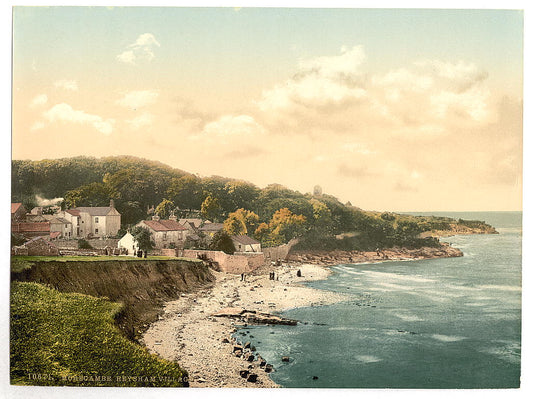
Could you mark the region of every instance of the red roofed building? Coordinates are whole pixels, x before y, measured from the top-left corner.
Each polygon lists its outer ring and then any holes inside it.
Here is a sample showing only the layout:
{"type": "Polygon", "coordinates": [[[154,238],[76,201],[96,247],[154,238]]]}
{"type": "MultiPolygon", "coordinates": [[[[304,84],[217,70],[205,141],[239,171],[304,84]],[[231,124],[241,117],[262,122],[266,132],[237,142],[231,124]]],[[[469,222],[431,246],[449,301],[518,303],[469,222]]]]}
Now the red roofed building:
{"type": "Polygon", "coordinates": [[[50,222],[11,222],[11,232],[13,233],[20,234],[28,238],[40,236],[50,236],[50,222]]]}
{"type": "Polygon", "coordinates": [[[20,203],[11,203],[11,220],[14,221],[21,221],[25,220],[26,215],[27,211],[24,206],[20,203]]]}
{"type": "Polygon", "coordinates": [[[138,223],[136,226],[143,227],[149,230],[151,237],[155,244],[155,248],[183,248],[184,244],[189,232],[187,228],[181,225],[175,219],[161,220],[158,216],[154,216],[152,220],[144,220],[138,223]]]}

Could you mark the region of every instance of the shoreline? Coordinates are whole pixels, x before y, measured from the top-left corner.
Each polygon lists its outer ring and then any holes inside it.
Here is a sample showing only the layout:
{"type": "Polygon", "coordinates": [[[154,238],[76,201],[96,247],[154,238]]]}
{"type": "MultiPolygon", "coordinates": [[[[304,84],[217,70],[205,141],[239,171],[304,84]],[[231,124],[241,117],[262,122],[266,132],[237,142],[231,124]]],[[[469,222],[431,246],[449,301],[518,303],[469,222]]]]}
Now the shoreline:
{"type": "Polygon", "coordinates": [[[237,307],[258,312],[273,314],[295,307],[318,306],[348,300],[351,296],[305,287],[299,283],[325,279],[332,273],[327,266],[309,265],[300,265],[296,267],[285,265],[246,274],[246,281],[240,281],[242,276],[215,272],[216,282],[212,289],[189,294],[183,294],[178,300],[167,303],[162,316],[147,329],[141,341],[150,352],[168,360],[176,361],[189,372],[190,387],[224,387],[235,388],[242,387],[273,388],[280,387],[271,380],[264,367],[260,366],[261,359],[257,359],[260,354],[254,353],[256,359],[250,361],[233,353],[234,346],[245,343],[234,340],[232,336],[242,324],[230,318],[212,316],[216,312],[229,307],[237,307]],[[239,373],[246,370],[257,375],[257,382],[250,382],[239,373]],[[277,280],[269,280],[269,271],[274,271],[277,280]],[[302,277],[297,276],[298,269],[302,272],[302,277]]]}
{"type": "Polygon", "coordinates": [[[246,275],[245,281],[241,281],[241,276],[212,271],[216,279],[212,288],[182,295],[179,299],[165,304],[163,313],[156,322],[152,323],[143,335],[141,342],[150,352],[168,360],[176,361],[189,372],[190,387],[229,388],[249,387],[262,388],[280,387],[272,381],[261,362],[260,354],[254,353],[253,361],[247,361],[251,351],[243,353],[245,344],[231,337],[244,322],[212,315],[226,308],[239,308],[254,312],[274,314],[296,307],[319,306],[349,300],[353,296],[302,286],[303,282],[325,279],[332,273],[328,266],[339,264],[381,263],[388,261],[404,261],[463,256],[461,251],[448,245],[435,248],[426,247],[414,250],[402,248],[388,249],[375,252],[341,251],[314,251],[296,252],[290,255],[288,263],[281,266],[264,266],[246,275]],[[256,381],[247,381],[248,373],[256,374],[256,381]],[[275,271],[276,280],[269,280],[270,271],[275,271]],[[237,355],[233,351],[240,346],[237,355]],[[296,276],[299,269],[302,277],[296,276]]]}

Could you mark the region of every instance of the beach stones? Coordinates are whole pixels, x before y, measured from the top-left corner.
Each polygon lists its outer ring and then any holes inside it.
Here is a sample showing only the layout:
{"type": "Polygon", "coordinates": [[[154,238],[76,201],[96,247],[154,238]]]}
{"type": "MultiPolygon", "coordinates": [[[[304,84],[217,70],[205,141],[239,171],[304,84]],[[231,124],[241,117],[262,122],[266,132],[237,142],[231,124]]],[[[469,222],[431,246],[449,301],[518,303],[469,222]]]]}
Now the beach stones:
{"type": "Polygon", "coordinates": [[[244,349],[246,349],[250,348],[251,344],[249,341],[244,344],[244,349]]]}
{"type": "Polygon", "coordinates": [[[270,364],[266,364],[265,367],[265,372],[268,373],[272,372],[273,370],[273,366],[270,364]]]}
{"type": "Polygon", "coordinates": [[[239,370],[239,375],[243,378],[247,378],[250,373],[249,370],[241,370],[240,372],[239,370]]]}
{"type": "Polygon", "coordinates": [[[257,382],[257,379],[258,375],[254,373],[252,373],[248,375],[247,381],[249,382],[253,382],[253,383],[257,382]]]}
{"type": "Polygon", "coordinates": [[[290,360],[291,359],[287,356],[284,356],[281,358],[282,362],[289,362],[290,360]]]}

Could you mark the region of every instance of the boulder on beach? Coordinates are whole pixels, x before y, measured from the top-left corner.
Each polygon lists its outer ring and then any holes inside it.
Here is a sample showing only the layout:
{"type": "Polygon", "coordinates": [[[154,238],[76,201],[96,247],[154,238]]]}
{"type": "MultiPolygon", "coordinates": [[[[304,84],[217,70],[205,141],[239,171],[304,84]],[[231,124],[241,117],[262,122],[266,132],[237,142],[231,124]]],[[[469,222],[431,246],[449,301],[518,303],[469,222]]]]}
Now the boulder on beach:
{"type": "Polygon", "coordinates": [[[248,375],[247,381],[250,382],[254,382],[254,384],[257,380],[258,375],[254,373],[252,373],[248,375]]]}

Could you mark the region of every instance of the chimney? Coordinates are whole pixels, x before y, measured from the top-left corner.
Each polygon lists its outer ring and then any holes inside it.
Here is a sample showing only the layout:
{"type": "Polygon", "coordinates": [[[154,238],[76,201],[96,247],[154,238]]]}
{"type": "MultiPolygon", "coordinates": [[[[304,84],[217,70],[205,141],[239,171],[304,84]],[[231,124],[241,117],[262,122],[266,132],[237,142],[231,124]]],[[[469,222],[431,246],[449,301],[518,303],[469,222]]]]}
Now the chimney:
{"type": "Polygon", "coordinates": [[[114,208],[114,200],[112,199],[110,199],[110,208],[114,208]]]}
{"type": "Polygon", "coordinates": [[[177,221],[177,216],[175,216],[174,211],[171,211],[171,214],[168,219],[170,220],[177,221]]]}
{"type": "Polygon", "coordinates": [[[152,220],[157,221],[161,220],[160,219],[159,215],[155,214],[156,215],[152,216],[152,220]]]}

